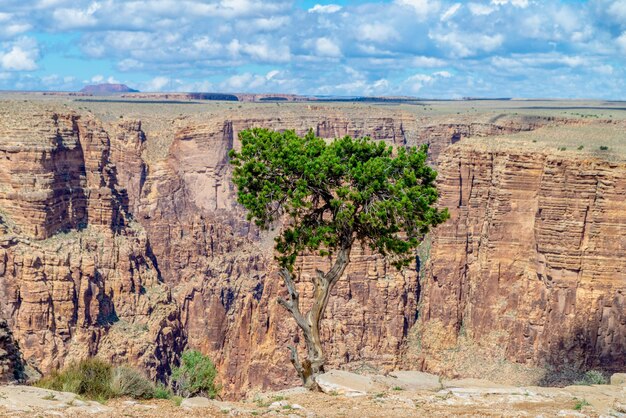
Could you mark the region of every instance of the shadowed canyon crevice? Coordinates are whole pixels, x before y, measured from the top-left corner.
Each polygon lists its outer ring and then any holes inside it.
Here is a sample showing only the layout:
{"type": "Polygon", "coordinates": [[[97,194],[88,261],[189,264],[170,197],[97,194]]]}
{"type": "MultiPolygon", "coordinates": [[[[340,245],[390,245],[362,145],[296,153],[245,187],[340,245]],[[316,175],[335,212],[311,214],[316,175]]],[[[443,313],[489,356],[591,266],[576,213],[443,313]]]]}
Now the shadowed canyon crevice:
{"type": "MultiPolygon", "coordinates": [[[[146,367],[152,375],[163,377],[184,347],[198,348],[216,360],[225,393],[232,397],[254,388],[280,387],[298,383],[289,363],[287,348],[297,335],[295,324],[275,301],[284,291],[272,257],[273,232],[261,232],[245,221],[245,212],[236,204],[227,151],[238,146],[237,133],[252,126],[295,130],[302,135],[309,129],[324,138],[368,135],[398,146],[430,143],[431,159],[440,172],[441,204],[450,208],[453,218],[433,235],[431,253],[418,261],[425,267],[398,272],[362,248],[353,251],[352,262],[331,298],[322,331],[331,368],[370,369],[417,368],[463,375],[461,366],[440,353],[459,344],[459,336],[502,346],[505,360],[531,366],[557,366],[565,359],[581,366],[624,367],[626,331],[624,241],[626,234],[626,169],[623,164],[513,148],[499,151],[488,146],[494,137],[582,121],[532,116],[493,116],[478,122],[467,116],[436,118],[363,106],[357,114],[345,112],[341,107],[301,105],[294,109],[252,110],[245,115],[224,111],[193,117],[170,116],[159,133],[138,116],[106,121],[90,112],[61,110],[51,105],[11,106],[9,101],[0,111],[0,215],[0,288],[2,312],[26,361],[44,373],[80,356],[97,355],[146,367]]],[[[329,261],[309,255],[297,267],[305,277],[329,261]]],[[[312,291],[306,279],[300,285],[304,304],[312,291]]]]}

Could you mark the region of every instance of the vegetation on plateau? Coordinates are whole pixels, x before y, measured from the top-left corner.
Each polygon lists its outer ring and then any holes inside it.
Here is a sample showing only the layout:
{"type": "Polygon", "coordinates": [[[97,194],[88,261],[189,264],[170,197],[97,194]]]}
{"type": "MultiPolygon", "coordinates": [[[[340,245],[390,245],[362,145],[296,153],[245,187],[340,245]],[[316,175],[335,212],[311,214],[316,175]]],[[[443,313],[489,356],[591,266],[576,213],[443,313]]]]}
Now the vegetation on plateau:
{"type": "Polygon", "coordinates": [[[296,347],[290,347],[292,363],[306,387],[316,389],[315,377],[324,372],[325,359],[320,336],[320,322],[324,315],[331,291],[349,264],[351,251],[356,241],[383,256],[399,269],[415,262],[415,251],[431,228],[445,221],[449,216],[447,210],[436,208],[438,194],[435,186],[436,172],[426,164],[427,147],[397,148],[366,138],[354,139],[348,136],[328,142],[310,132],[301,138],[294,131],[276,132],[264,129],[253,129],[240,132],[241,151],[230,151],[231,163],[234,167],[233,180],[238,189],[238,202],[248,210],[248,218],[264,230],[276,226],[286,217],[288,222],[276,240],[276,257],[288,294],[288,299],[279,298],[279,303],[292,315],[304,335],[307,357],[301,361],[296,347]],[[316,253],[331,260],[331,268],[325,272],[320,270],[311,278],[314,288],[312,305],[307,312],[302,312],[296,287],[298,272],[293,266],[302,253],[316,253]]]}
{"type": "Polygon", "coordinates": [[[218,395],[220,388],[215,382],[217,371],[214,364],[211,359],[203,355],[198,351],[192,350],[183,353],[181,360],[181,365],[173,370],[171,378],[173,387],[178,395],[185,397],[194,396],[204,396],[213,399],[218,395]]]}
{"type": "Polygon", "coordinates": [[[89,358],[69,365],[63,369],[54,371],[34,384],[38,387],[59,391],[75,393],[89,399],[101,401],[119,397],[128,397],[136,399],[167,399],[202,395],[213,398],[218,394],[220,388],[215,384],[216,370],[212,361],[206,356],[197,351],[187,351],[182,354],[181,366],[173,369],[170,387],[151,381],[138,370],[127,366],[114,366],[103,360],[96,358],[89,358]]]}

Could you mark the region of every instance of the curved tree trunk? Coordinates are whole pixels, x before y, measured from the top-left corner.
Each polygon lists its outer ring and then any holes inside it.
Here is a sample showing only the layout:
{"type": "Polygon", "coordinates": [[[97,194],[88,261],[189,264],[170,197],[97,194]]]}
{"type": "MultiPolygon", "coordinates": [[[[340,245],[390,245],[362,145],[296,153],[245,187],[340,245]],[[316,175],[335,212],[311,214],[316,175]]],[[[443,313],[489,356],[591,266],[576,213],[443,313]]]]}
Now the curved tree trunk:
{"type": "Polygon", "coordinates": [[[300,310],[299,303],[299,294],[295,287],[295,282],[291,273],[287,269],[283,269],[279,272],[287,287],[289,295],[289,301],[279,298],[278,302],[290,312],[303,332],[307,355],[305,359],[300,361],[296,347],[288,347],[291,351],[291,361],[303,382],[304,386],[312,390],[320,390],[315,379],[319,375],[324,373],[325,358],[323,352],[320,334],[320,323],[328,303],[330,293],[348,265],[351,246],[347,246],[339,250],[335,262],[330,270],[325,273],[319,270],[313,279],[314,289],[313,303],[309,311],[303,315],[300,310]]]}

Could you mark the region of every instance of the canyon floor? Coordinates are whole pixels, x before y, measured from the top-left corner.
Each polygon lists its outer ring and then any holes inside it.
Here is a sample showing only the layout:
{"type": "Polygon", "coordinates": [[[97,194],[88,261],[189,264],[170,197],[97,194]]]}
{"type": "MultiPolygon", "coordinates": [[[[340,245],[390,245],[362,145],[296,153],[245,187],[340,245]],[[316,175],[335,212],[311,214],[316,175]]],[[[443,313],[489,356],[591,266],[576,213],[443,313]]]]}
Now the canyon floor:
{"type": "Polygon", "coordinates": [[[171,400],[141,401],[118,399],[103,403],[81,399],[73,394],[23,386],[0,386],[0,416],[27,417],[61,416],[66,417],[94,416],[119,417],[169,417],[274,416],[297,417],[412,417],[416,416],[439,417],[610,417],[626,417],[626,375],[615,375],[610,385],[574,386],[559,388],[506,386],[484,380],[472,379],[443,380],[436,376],[425,373],[409,371],[386,375],[361,375],[340,371],[331,371],[320,380],[323,392],[313,393],[299,387],[273,392],[250,394],[247,399],[237,402],[227,402],[197,397],[176,401],[171,400]]]}

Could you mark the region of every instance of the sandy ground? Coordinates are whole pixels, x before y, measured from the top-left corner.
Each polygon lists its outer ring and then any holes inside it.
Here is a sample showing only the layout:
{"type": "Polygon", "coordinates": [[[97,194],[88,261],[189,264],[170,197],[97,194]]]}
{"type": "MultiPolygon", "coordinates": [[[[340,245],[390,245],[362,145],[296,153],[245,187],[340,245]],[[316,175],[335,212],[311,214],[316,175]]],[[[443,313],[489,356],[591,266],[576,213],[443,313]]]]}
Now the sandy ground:
{"type": "Polygon", "coordinates": [[[626,386],[614,385],[572,386],[562,388],[518,387],[498,385],[487,381],[466,379],[443,382],[441,387],[427,390],[403,389],[399,386],[389,387],[371,386],[374,391],[354,396],[354,392],[344,391],[346,381],[341,381],[328,393],[312,393],[299,388],[276,392],[251,395],[249,399],[237,402],[214,401],[203,398],[184,399],[179,405],[173,400],[138,401],[126,399],[115,399],[104,404],[80,399],[76,395],[23,386],[0,387],[0,416],[25,418],[54,416],[71,417],[95,416],[106,417],[213,417],[236,416],[249,417],[256,416],[315,417],[477,417],[626,417],[626,386]]]}

